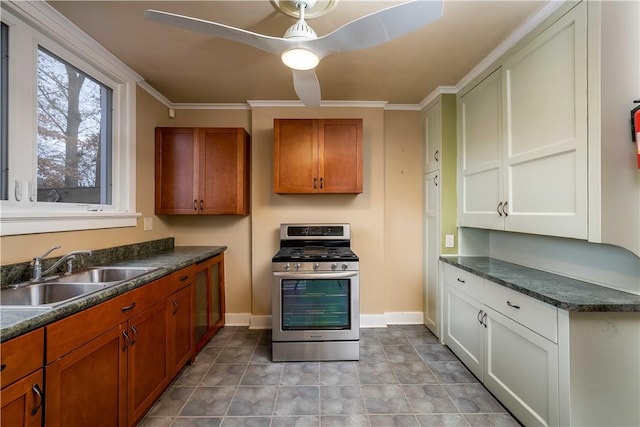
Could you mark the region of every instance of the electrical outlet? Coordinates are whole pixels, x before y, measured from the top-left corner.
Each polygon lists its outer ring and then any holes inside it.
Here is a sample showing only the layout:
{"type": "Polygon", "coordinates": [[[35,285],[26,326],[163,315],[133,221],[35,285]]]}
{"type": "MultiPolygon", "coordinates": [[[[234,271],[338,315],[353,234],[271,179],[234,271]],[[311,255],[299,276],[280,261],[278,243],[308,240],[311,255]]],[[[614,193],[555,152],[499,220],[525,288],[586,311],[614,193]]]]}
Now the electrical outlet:
{"type": "Polygon", "coordinates": [[[145,231],[148,231],[153,229],[153,218],[149,217],[145,217],[147,218],[144,218],[144,226],[143,226],[145,231]]]}
{"type": "Polygon", "coordinates": [[[445,247],[449,248],[453,248],[455,243],[454,242],[454,235],[452,234],[446,234],[445,237],[445,247]]]}

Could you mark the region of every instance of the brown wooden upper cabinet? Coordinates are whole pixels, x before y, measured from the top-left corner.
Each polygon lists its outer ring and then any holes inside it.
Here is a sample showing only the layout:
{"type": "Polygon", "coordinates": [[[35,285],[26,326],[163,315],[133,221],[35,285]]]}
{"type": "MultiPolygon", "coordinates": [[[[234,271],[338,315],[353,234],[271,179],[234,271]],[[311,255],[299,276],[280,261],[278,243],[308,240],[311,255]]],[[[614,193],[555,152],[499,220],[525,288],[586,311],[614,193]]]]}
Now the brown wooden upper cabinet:
{"type": "Polygon", "coordinates": [[[363,126],[362,119],[274,119],[274,193],[362,193],[362,138],[363,126]]]}
{"type": "Polygon", "coordinates": [[[181,128],[161,127],[156,129],[155,154],[155,214],[233,214],[248,215],[250,211],[250,135],[242,128],[181,128]]]}

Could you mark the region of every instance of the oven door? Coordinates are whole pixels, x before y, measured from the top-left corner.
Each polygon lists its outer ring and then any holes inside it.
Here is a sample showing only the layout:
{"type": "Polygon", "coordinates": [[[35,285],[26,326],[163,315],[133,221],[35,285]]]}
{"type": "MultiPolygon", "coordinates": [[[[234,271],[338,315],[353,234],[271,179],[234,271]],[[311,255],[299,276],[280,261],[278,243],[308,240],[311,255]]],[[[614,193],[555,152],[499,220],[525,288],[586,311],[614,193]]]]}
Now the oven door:
{"type": "Polygon", "coordinates": [[[349,272],[304,273],[274,272],[272,299],[272,308],[273,326],[272,333],[273,341],[318,341],[359,340],[359,271],[347,271],[349,272]]]}

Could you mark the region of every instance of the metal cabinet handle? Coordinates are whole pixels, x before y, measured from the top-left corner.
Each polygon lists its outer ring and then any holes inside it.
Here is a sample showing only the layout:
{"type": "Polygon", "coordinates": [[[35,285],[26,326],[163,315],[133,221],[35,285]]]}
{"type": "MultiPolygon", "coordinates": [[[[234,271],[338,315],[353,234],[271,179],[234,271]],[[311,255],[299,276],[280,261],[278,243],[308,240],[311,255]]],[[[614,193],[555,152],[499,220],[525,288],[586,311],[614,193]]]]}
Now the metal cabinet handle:
{"type": "Polygon", "coordinates": [[[314,177],[313,180],[313,189],[316,189],[317,187],[317,178],[314,177]]]}
{"type": "Polygon", "coordinates": [[[320,189],[323,189],[323,184],[324,180],[321,176],[320,181],[320,189]]]}
{"type": "Polygon", "coordinates": [[[4,370],[7,366],[6,364],[1,364],[0,367],[0,372],[4,370]]]}
{"type": "Polygon", "coordinates": [[[477,319],[482,326],[482,320],[483,310],[480,310],[477,315],[477,319]]]}
{"type": "Polygon", "coordinates": [[[508,203],[509,202],[505,201],[502,209],[505,216],[506,218],[509,215],[507,207],[508,203]]]}
{"type": "Polygon", "coordinates": [[[457,281],[460,283],[464,283],[462,284],[466,283],[466,281],[462,279],[458,278],[457,277],[457,281]]]}
{"type": "Polygon", "coordinates": [[[507,305],[512,308],[516,309],[520,309],[521,307],[519,305],[513,304],[509,301],[507,301],[507,305]]]}
{"type": "Polygon", "coordinates": [[[126,306],[121,308],[121,311],[124,312],[134,309],[136,305],[136,303],[135,302],[128,306],[126,306]]]}
{"type": "Polygon", "coordinates": [[[497,207],[497,212],[501,218],[503,214],[502,211],[503,203],[502,201],[500,202],[499,203],[497,207]]]}
{"type": "Polygon", "coordinates": [[[36,396],[37,400],[37,404],[33,410],[31,412],[31,416],[35,416],[43,405],[43,394],[38,384],[34,384],[32,387],[32,391],[36,396]]]}
{"type": "Polygon", "coordinates": [[[434,182],[435,186],[438,186],[439,185],[438,176],[439,175],[435,175],[434,178],[434,182]]]}
{"type": "Polygon", "coordinates": [[[201,211],[204,210],[204,204],[202,198],[200,201],[200,209],[201,211]]]}
{"type": "Polygon", "coordinates": [[[133,334],[133,338],[131,342],[131,346],[134,346],[136,343],[138,339],[138,332],[134,325],[133,327],[132,325],[131,329],[133,334]]]}
{"type": "Polygon", "coordinates": [[[486,329],[487,327],[487,314],[486,311],[482,317],[481,325],[482,324],[486,329]]]}
{"type": "Polygon", "coordinates": [[[438,158],[439,152],[439,150],[436,150],[434,154],[434,158],[437,163],[439,160],[439,156],[438,158]]]}
{"type": "Polygon", "coordinates": [[[187,275],[183,276],[181,276],[179,280],[179,281],[183,282],[187,280],[188,280],[189,276],[187,275]]]}
{"type": "Polygon", "coordinates": [[[197,211],[197,200],[194,200],[193,205],[193,209],[197,211]]]}
{"type": "Polygon", "coordinates": [[[171,314],[175,315],[177,313],[178,309],[178,302],[175,300],[172,301],[174,308],[173,313],[171,314]]]}
{"type": "Polygon", "coordinates": [[[123,348],[123,352],[127,350],[131,340],[126,330],[125,329],[122,333],[123,336],[125,341],[123,348]]]}

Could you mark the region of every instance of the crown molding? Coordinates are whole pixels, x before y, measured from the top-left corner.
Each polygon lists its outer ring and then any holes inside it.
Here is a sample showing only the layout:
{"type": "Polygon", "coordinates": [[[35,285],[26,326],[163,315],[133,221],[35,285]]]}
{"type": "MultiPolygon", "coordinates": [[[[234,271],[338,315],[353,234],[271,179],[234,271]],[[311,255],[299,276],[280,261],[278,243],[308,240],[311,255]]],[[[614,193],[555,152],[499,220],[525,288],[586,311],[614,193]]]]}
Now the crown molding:
{"type": "MultiPolygon", "coordinates": [[[[385,108],[387,101],[321,101],[320,107],[328,107],[332,108],[336,107],[365,108],[385,108]]],[[[306,107],[301,101],[289,101],[267,100],[250,100],[246,102],[253,108],[262,107],[306,107]]]]}
{"type": "Polygon", "coordinates": [[[161,93],[148,83],[143,80],[138,82],[138,86],[144,90],[157,100],[168,108],[175,108],[173,103],[161,93]]]}
{"type": "Polygon", "coordinates": [[[173,103],[170,108],[178,110],[217,110],[221,109],[228,110],[247,110],[252,109],[248,103],[173,103]]]}

